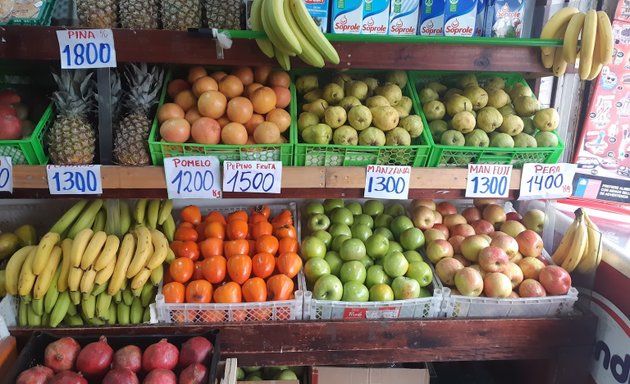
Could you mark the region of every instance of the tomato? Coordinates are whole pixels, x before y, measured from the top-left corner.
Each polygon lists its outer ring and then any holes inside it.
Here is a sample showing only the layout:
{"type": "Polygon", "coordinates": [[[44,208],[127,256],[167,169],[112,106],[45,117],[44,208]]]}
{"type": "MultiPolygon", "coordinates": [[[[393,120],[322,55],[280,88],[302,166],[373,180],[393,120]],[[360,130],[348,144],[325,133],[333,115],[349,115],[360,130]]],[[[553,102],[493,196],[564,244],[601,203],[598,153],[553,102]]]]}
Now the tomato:
{"type": "Polygon", "coordinates": [[[189,205],[182,210],[180,214],[181,220],[185,222],[191,223],[195,225],[198,225],[201,221],[201,212],[199,207],[194,205],[189,205]]]}
{"type": "Polygon", "coordinates": [[[279,241],[275,236],[271,235],[263,235],[256,240],[256,252],[262,252],[269,253],[273,255],[277,253],[279,245],[279,241]]]}
{"type": "Polygon", "coordinates": [[[218,222],[224,225],[226,224],[226,220],[222,213],[218,211],[212,211],[206,216],[205,221],[210,222],[218,222]]]}
{"type": "Polygon", "coordinates": [[[201,279],[199,280],[195,280],[188,283],[185,294],[187,303],[210,303],[212,297],[213,289],[212,284],[205,280],[201,279]]]}
{"type": "Polygon", "coordinates": [[[252,214],[254,213],[258,213],[263,215],[264,217],[268,219],[270,217],[271,211],[270,207],[267,205],[259,205],[252,208],[252,214]]]}
{"type": "Polygon", "coordinates": [[[297,253],[299,248],[299,244],[297,240],[293,238],[288,237],[284,237],[284,238],[279,239],[279,243],[278,252],[281,255],[285,253],[291,252],[295,252],[297,253]]]}
{"type": "Polygon", "coordinates": [[[255,239],[255,240],[264,235],[271,235],[273,232],[273,227],[270,222],[265,221],[261,221],[253,224],[251,230],[252,238],[255,239]]]}
{"type": "Polygon", "coordinates": [[[297,275],[302,268],[302,260],[300,256],[296,253],[282,253],[278,258],[277,263],[279,272],[286,275],[291,279],[297,275]]]}
{"type": "Polygon", "coordinates": [[[252,269],[252,259],[247,255],[235,255],[227,259],[227,270],[229,277],[230,275],[231,280],[239,284],[242,284],[250,277],[252,269]]]}
{"type": "Polygon", "coordinates": [[[194,271],[191,280],[196,280],[203,279],[202,268],[202,261],[195,261],[194,264],[194,271]]]}
{"type": "Polygon", "coordinates": [[[236,240],[243,239],[247,238],[249,231],[249,227],[246,221],[238,220],[234,220],[227,223],[226,233],[228,240],[236,240]]]}
{"type": "Polygon", "coordinates": [[[294,284],[291,278],[283,274],[278,274],[271,277],[267,280],[267,294],[270,301],[274,301],[289,300],[293,292],[294,288],[294,284]]]}
{"type": "Polygon", "coordinates": [[[227,260],[222,256],[212,256],[207,258],[202,262],[202,266],[201,268],[203,277],[211,283],[214,284],[218,284],[224,281],[226,274],[227,264],[227,260]]]}
{"type": "Polygon", "coordinates": [[[191,228],[182,227],[180,226],[176,231],[174,237],[175,240],[182,241],[197,241],[198,237],[198,233],[195,229],[191,228]]]}
{"type": "Polygon", "coordinates": [[[241,286],[234,282],[229,282],[221,286],[217,287],[214,293],[214,302],[219,303],[238,303],[242,302],[242,297],[241,286]]]}
{"type": "Polygon", "coordinates": [[[199,244],[201,254],[205,259],[212,256],[223,255],[224,240],[218,238],[207,238],[199,244]]]}
{"type": "Polygon", "coordinates": [[[226,234],[225,224],[215,221],[210,222],[206,222],[206,224],[204,227],[204,234],[206,238],[215,238],[224,239],[226,234]]]}
{"type": "Polygon", "coordinates": [[[179,249],[179,253],[175,253],[177,257],[183,257],[191,259],[192,261],[196,261],[199,259],[200,253],[199,247],[197,243],[193,241],[183,241],[179,249]]]}
{"type": "Polygon", "coordinates": [[[163,285],[162,292],[163,296],[166,303],[184,303],[185,299],[185,287],[182,283],[175,281],[163,285]]]}
{"type": "Polygon", "coordinates": [[[292,225],[286,224],[288,225],[283,225],[278,227],[274,227],[274,235],[279,239],[287,237],[295,239],[297,239],[297,232],[294,226],[292,225]]]}
{"type": "Polygon", "coordinates": [[[194,263],[191,259],[184,257],[179,257],[170,264],[169,268],[169,272],[172,277],[174,281],[181,283],[185,283],[191,279],[194,272],[194,263]]]}
{"type": "Polygon", "coordinates": [[[245,255],[249,254],[250,250],[250,243],[246,240],[243,239],[241,240],[224,241],[224,257],[229,258],[235,255],[245,255]]]}
{"type": "Polygon", "coordinates": [[[233,221],[243,221],[247,222],[248,219],[248,215],[246,211],[241,210],[230,213],[227,218],[227,222],[229,223],[233,221]]]}
{"type": "Polygon", "coordinates": [[[273,255],[268,253],[257,253],[252,259],[252,271],[255,276],[265,279],[273,274],[275,267],[276,261],[273,255]]]}
{"type": "Polygon", "coordinates": [[[274,228],[280,227],[286,225],[293,225],[293,219],[291,211],[287,209],[285,209],[271,220],[272,225],[273,224],[274,228]]]}
{"type": "Polygon", "coordinates": [[[242,293],[244,301],[249,302],[265,302],[267,298],[267,290],[265,281],[259,277],[249,278],[243,285],[242,288],[242,293]]]}

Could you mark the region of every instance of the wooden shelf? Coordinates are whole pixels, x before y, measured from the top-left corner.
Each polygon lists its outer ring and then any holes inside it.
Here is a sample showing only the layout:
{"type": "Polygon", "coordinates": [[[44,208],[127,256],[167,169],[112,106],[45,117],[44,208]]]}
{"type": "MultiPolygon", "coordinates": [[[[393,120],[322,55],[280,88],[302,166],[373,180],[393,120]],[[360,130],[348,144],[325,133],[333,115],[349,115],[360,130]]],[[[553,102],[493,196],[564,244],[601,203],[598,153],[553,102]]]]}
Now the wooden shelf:
{"type": "MultiPolygon", "coordinates": [[[[501,46],[480,43],[466,44],[446,44],[444,39],[429,40],[418,37],[411,39],[402,38],[393,44],[391,40],[366,37],[363,42],[347,41],[332,41],[341,59],[340,64],[332,67],[339,68],[395,69],[518,72],[540,75],[552,75],[541,64],[538,46],[508,45],[503,41],[501,46]]],[[[225,59],[217,60],[214,40],[209,37],[191,33],[161,30],[137,30],[115,29],[114,34],[118,62],[142,62],[236,66],[245,63],[249,65],[276,64],[261,53],[254,40],[247,38],[235,38],[232,48],[225,51],[225,59]]],[[[60,27],[4,26],[0,31],[0,58],[19,60],[60,60],[56,31],[68,28],[60,27]]],[[[330,40],[348,40],[346,35],[332,36],[330,40]]],[[[532,45],[540,45],[546,41],[532,40],[532,45]]],[[[304,66],[299,60],[293,60],[294,66],[304,66]]]]}
{"type": "MultiPolygon", "coordinates": [[[[365,177],[365,167],[283,167],[282,193],[277,195],[242,193],[224,193],[224,198],[257,197],[274,198],[326,198],[330,197],[359,198],[363,196],[365,177]]],[[[137,167],[103,166],[101,171],[104,196],[117,198],[130,197],[167,197],[163,167],[137,167]]],[[[410,179],[410,198],[464,198],[466,185],[467,169],[463,168],[413,168],[410,179]]],[[[14,166],[14,192],[12,197],[25,198],[38,198],[49,197],[45,166],[14,166]]],[[[514,170],[509,188],[511,198],[516,198],[520,185],[520,170],[514,170]]]]}

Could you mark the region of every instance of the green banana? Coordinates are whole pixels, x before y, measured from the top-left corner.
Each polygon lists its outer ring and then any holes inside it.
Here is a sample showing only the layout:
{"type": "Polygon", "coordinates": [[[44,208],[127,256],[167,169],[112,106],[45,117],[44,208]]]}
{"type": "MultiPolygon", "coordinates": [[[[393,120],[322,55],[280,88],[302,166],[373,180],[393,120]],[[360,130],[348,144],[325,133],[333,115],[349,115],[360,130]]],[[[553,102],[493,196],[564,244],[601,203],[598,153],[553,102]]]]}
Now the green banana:
{"type": "Polygon", "coordinates": [[[113,301],[117,304],[121,303],[122,301],[122,290],[119,290],[113,297],[113,301]]]}
{"type": "Polygon", "coordinates": [[[84,324],[84,322],[82,318],[78,315],[70,315],[72,316],[67,316],[65,319],[66,324],[69,326],[83,326],[84,324]]]}
{"type": "Polygon", "coordinates": [[[81,293],[78,291],[70,291],[70,295],[71,301],[74,305],[79,305],[81,301],[81,293]]]}
{"type": "Polygon", "coordinates": [[[153,229],[157,229],[157,225],[158,221],[160,206],[161,203],[159,199],[153,199],[149,201],[146,216],[147,214],[147,224],[148,228],[153,229]]]}
{"type": "Polygon", "coordinates": [[[164,223],[171,214],[173,206],[173,201],[170,199],[166,199],[161,202],[161,205],[159,210],[158,219],[158,223],[159,225],[163,225],[164,223]]]}
{"type": "Polygon", "coordinates": [[[164,269],[163,265],[161,265],[151,271],[151,274],[150,279],[153,285],[157,286],[162,282],[164,273],[164,269]]]}
{"type": "Polygon", "coordinates": [[[32,301],[32,295],[29,293],[28,295],[20,296],[21,300],[28,304],[32,301]]]}
{"type": "Polygon", "coordinates": [[[44,300],[42,299],[33,299],[31,302],[30,307],[32,308],[33,312],[37,314],[38,316],[42,316],[44,313],[44,300]]]}
{"type": "Polygon", "coordinates": [[[170,247],[167,250],[167,255],[165,259],[165,262],[170,265],[176,258],[174,253],[170,247]]]}
{"type": "MultiPolygon", "coordinates": [[[[51,327],[57,327],[66,316],[69,312],[70,307],[74,307],[70,301],[70,295],[68,291],[64,291],[64,292],[60,294],[54,307],[50,314],[49,321],[51,327]]],[[[76,314],[76,307],[75,310],[76,314]]]]}
{"type": "MultiPolygon", "coordinates": [[[[264,32],[261,16],[261,9],[263,0],[256,0],[252,2],[251,7],[250,23],[251,23],[252,30],[259,32],[264,32]]],[[[267,57],[272,58],[274,57],[274,52],[273,45],[268,38],[260,38],[255,40],[257,44],[260,49],[267,57]]]]}
{"type": "Polygon", "coordinates": [[[142,320],[144,309],[141,302],[139,297],[134,297],[134,299],[131,306],[130,313],[130,322],[133,324],[139,324],[143,321],[142,320]]]}
{"type": "Polygon", "coordinates": [[[59,296],[58,285],[58,280],[61,273],[61,265],[59,265],[56,272],[44,297],[44,312],[50,314],[59,296]]]}
{"type": "Polygon", "coordinates": [[[136,289],[131,289],[132,294],[133,296],[138,298],[140,297],[143,290],[144,284],[136,289]]]}
{"type": "Polygon", "coordinates": [[[123,302],[121,302],[117,304],[117,314],[116,319],[117,317],[117,323],[122,325],[126,325],[130,323],[130,306],[127,305],[123,302]]]}
{"type": "Polygon", "coordinates": [[[18,308],[18,324],[21,328],[22,327],[28,326],[28,314],[27,316],[28,308],[28,303],[23,300],[20,300],[18,308]]]}
{"type": "Polygon", "coordinates": [[[49,231],[55,233],[62,234],[66,232],[81,213],[84,208],[87,204],[89,200],[81,200],[72,207],[67,211],[64,214],[52,227],[49,231]]]}
{"type": "Polygon", "coordinates": [[[120,232],[121,236],[127,233],[131,226],[131,221],[130,208],[128,204],[125,200],[119,200],[119,208],[120,214],[119,218],[120,226],[120,232]]]}
{"type": "Polygon", "coordinates": [[[143,314],[142,321],[144,323],[149,323],[151,320],[151,316],[150,309],[149,307],[145,307],[143,314]]]}
{"type": "Polygon", "coordinates": [[[97,199],[91,202],[81,215],[74,223],[70,229],[68,233],[67,237],[72,239],[81,231],[88,228],[91,228],[96,216],[102,207],[103,205],[103,200],[97,199]]]}
{"type": "Polygon", "coordinates": [[[95,315],[103,320],[107,320],[109,317],[109,313],[110,307],[112,300],[112,296],[104,292],[99,294],[96,300],[96,304],[95,315]]]}
{"type": "MultiPolygon", "coordinates": [[[[72,316],[77,315],[77,309],[75,305],[73,304],[71,300],[70,299],[70,303],[68,307],[67,313],[72,316]]],[[[69,296],[70,298],[70,295],[69,296]]]]}
{"type": "Polygon", "coordinates": [[[107,289],[108,284],[106,281],[106,283],[95,285],[91,293],[92,295],[97,296],[99,295],[107,289]]]}
{"type": "Polygon", "coordinates": [[[162,225],[162,231],[168,240],[170,242],[174,241],[174,236],[176,229],[176,225],[174,219],[171,214],[169,215],[162,225]]]}
{"type": "Polygon", "coordinates": [[[145,216],[147,204],[148,204],[148,199],[139,199],[136,204],[134,213],[134,217],[136,224],[140,224],[144,223],[145,216]]]}
{"type": "Polygon", "coordinates": [[[33,308],[32,305],[28,307],[27,312],[27,316],[28,326],[33,327],[33,326],[37,327],[42,326],[42,317],[41,315],[36,313],[33,308]]]}
{"type": "Polygon", "coordinates": [[[92,229],[94,232],[103,231],[105,230],[106,221],[107,217],[106,211],[104,209],[100,209],[102,210],[99,210],[95,218],[94,222],[92,226],[92,229]]]}
{"type": "Polygon", "coordinates": [[[339,64],[340,60],[338,53],[316,24],[312,17],[310,15],[303,0],[289,0],[292,12],[301,30],[314,47],[316,48],[327,61],[333,64],[339,64]]]}
{"type": "Polygon", "coordinates": [[[92,317],[94,318],[87,319],[88,324],[94,326],[101,326],[106,324],[106,322],[97,317],[92,317]]]}
{"type": "Polygon", "coordinates": [[[117,320],[117,304],[112,302],[109,308],[109,312],[108,323],[111,324],[116,324],[117,320]]]}
{"type": "Polygon", "coordinates": [[[42,320],[42,326],[45,326],[43,327],[49,326],[49,314],[45,313],[41,316],[42,320]]]}
{"type": "Polygon", "coordinates": [[[84,319],[91,319],[95,317],[96,305],[96,297],[91,295],[88,295],[88,297],[81,301],[81,308],[84,319]]]}
{"type": "Polygon", "coordinates": [[[151,284],[146,284],[144,285],[140,296],[141,300],[142,306],[146,308],[147,307],[152,303],[153,299],[155,296],[155,292],[154,288],[156,288],[151,284]]]}
{"type": "Polygon", "coordinates": [[[126,289],[122,291],[122,300],[127,306],[131,306],[132,303],[134,298],[133,294],[130,289],[126,289]]]}

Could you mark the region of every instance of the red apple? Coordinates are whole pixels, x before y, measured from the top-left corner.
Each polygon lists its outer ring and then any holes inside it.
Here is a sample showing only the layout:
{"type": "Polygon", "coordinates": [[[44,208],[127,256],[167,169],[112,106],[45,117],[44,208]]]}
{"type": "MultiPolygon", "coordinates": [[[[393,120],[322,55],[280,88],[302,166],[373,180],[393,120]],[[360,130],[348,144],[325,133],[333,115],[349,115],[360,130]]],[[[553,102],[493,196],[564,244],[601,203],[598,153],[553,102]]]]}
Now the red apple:
{"type": "Polygon", "coordinates": [[[462,255],[460,254],[454,254],[453,258],[458,260],[466,267],[467,267],[471,265],[471,262],[462,255]]]}
{"type": "Polygon", "coordinates": [[[483,277],[482,279],[480,272],[470,267],[465,267],[457,272],[454,279],[456,288],[462,295],[467,296],[478,296],[482,293],[484,285],[483,277]]]}
{"type": "Polygon", "coordinates": [[[522,297],[545,297],[546,293],[545,289],[542,284],[538,281],[530,278],[523,280],[519,287],[519,295],[522,297]]]}
{"type": "Polygon", "coordinates": [[[534,231],[540,234],[543,230],[545,221],[545,214],[543,211],[536,209],[532,209],[525,213],[524,218],[523,216],[522,222],[526,228],[534,231]]]}
{"type": "Polygon", "coordinates": [[[450,236],[460,235],[466,237],[472,236],[476,234],[475,231],[471,225],[467,224],[458,224],[450,228],[450,236]]]}
{"type": "Polygon", "coordinates": [[[418,206],[412,210],[411,216],[414,226],[424,231],[425,230],[433,227],[434,223],[434,216],[432,210],[424,206],[418,206]]]}
{"type": "Polygon", "coordinates": [[[485,198],[478,198],[473,200],[473,205],[477,208],[481,210],[486,206],[490,204],[499,204],[499,200],[495,199],[485,198]]]}
{"type": "Polygon", "coordinates": [[[526,257],[521,260],[517,262],[518,265],[521,269],[523,273],[524,279],[531,279],[538,280],[540,271],[545,268],[545,264],[537,258],[530,257],[526,257]]]}
{"type": "Polygon", "coordinates": [[[446,240],[447,238],[442,231],[439,230],[434,228],[431,228],[424,231],[425,243],[428,244],[434,241],[439,239],[446,240]]]}
{"type": "Polygon", "coordinates": [[[516,289],[520,285],[524,278],[523,273],[520,267],[516,264],[510,261],[504,268],[503,273],[509,278],[512,283],[512,289],[516,289]]]}
{"type": "Polygon", "coordinates": [[[434,211],[436,210],[436,206],[435,202],[431,199],[416,199],[412,200],[411,205],[412,209],[415,209],[416,207],[423,206],[428,208],[434,211]]]}
{"type": "Polygon", "coordinates": [[[483,279],[486,276],[487,272],[482,269],[479,264],[474,264],[470,265],[470,267],[478,271],[482,277],[483,279]]]}
{"type": "Polygon", "coordinates": [[[504,209],[501,205],[495,204],[490,204],[485,206],[482,213],[482,218],[488,221],[497,229],[499,229],[501,224],[506,221],[506,214],[504,209]]]}
{"type": "Polygon", "coordinates": [[[516,299],[520,297],[518,293],[514,291],[513,290],[507,298],[510,299],[516,299]]]}
{"type": "Polygon", "coordinates": [[[559,266],[549,265],[541,270],[539,276],[539,280],[549,295],[565,295],[569,290],[571,286],[571,278],[568,272],[559,266]]]}
{"type": "Polygon", "coordinates": [[[465,237],[460,235],[454,235],[456,236],[452,236],[447,240],[452,244],[453,248],[455,254],[461,254],[461,244],[465,237]]]}
{"type": "Polygon", "coordinates": [[[464,268],[464,265],[458,260],[452,257],[448,257],[442,259],[436,264],[435,269],[437,275],[440,279],[444,285],[450,286],[454,285],[454,279],[456,272],[464,268]]]}
{"type": "Polygon", "coordinates": [[[490,241],[483,237],[483,235],[475,235],[464,239],[461,244],[461,252],[464,257],[472,262],[477,262],[480,251],[490,245],[490,241]]]}
{"type": "Polygon", "coordinates": [[[451,295],[456,295],[460,296],[462,295],[457,288],[453,287],[449,289],[451,289],[451,295]]]}
{"type": "Polygon", "coordinates": [[[498,272],[493,272],[487,274],[484,278],[483,283],[484,287],[483,292],[487,297],[498,298],[507,298],[512,292],[512,284],[509,278],[505,274],[498,272]]]}
{"type": "Polygon", "coordinates": [[[467,207],[469,208],[465,208],[461,213],[463,217],[464,216],[469,224],[476,221],[481,219],[481,212],[478,208],[474,207],[467,207]]]}
{"type": "Polygon", "coordinates": [[[499,231],[494,231],[488,234],[487,235],[492,239],[493,239],[497,237],[504,236],[508,236],[505,232],[499,231]]]}
{"type": "Polygon", "coordinates": [[[467,224],[466,220],[462,215],[458,214],[451,214],[443,216],[443,224],[450,228],[458,224],[467,224]]]}
{"type": "Polygon", "coordinates": [[[439,239],[433,241],[429,243],[426,250],[427,256],[431,262],[435,264],[442,259],[447,257],[451,257],[454,255],[453,248],[450,243],[446,240],[439,239]]]}
{"type": "Polygon", "coordinates": [[[510,262],[518,263],[519,262],[523,259],[523,255],[519,252],[515,252],[517,253],[510,257],[510,262]]]}
{"type": "Polygon", "coordinates": [[[525,230],[519,234],[516,238],[519,246],[519,252],[525,257],[537,257],[542,254],[543,246],[543,241],[541,237],[535,232],[531,230],[525,230]]]}
{"type": "Polygon", "coordinates": [[[481,219],[476,221],[471,224],[474,229],[476,234],[488,234],[494,232],[495,230],[494,226],[489,222],[486,220],[481,219]]]}
{"type": "Polygon", "coordinates": [[[478,261],[480,266],[487,272],[502,272],[505,267],[509,262],[509,258],[505,252],[501,248],[494,246],[488,246],[480,251],[478,255],[478,261]]]}
{"type": "Polygon", "coordinates": [[[434,222],[437,223],[442,223],[443,221],[443,217],[438,211],[434,211],[434,222]]]}
{"type": "Polygon", "coordinates": [[[22,124],[20,120],[14,115],[6,114],[0,117],[0,140],[16,140],[22,138],[22,124]]]}
{"type": "Polygon", "coordinates": [[[439,230],[440,231],[444,234],[446,239],[447,239],[451,236],[450,233],[449,228],[445,225],[441,223],[436,223],[438,224],[434,224],[433,229],[439,230]]]}
{"type": "Polygon", "coordinates": [[[500,231],[504,232],[510,236],[515,237],[520,233],[526,230],[525,226],[519,222],[517,221],[512,220],[508,220],[501,224],[500,231]]]}
{"type": "Polygon", "coordinates": [[[456,214],[457,210],[455,206],[451,203],[446,201],[438,203],[435,209],[443,216],[445,216],[451,214],[456,214]]]}
{"type": "Polygon", "coordinates": [[[523,218],[518,212],[512,211],[513,212],[508,212],[506,215],[506,220],[511,220],[521,222],[523,218]]]}
{"type": "Polygon", "coordinates": [[[513,237],[509,236],[497,236],[492,239],[490,245],[499,247],[505,251],[509,259],[511,259],[516,256],[517,253],[519,253],[519,246],[517,241],[513,237]]]}

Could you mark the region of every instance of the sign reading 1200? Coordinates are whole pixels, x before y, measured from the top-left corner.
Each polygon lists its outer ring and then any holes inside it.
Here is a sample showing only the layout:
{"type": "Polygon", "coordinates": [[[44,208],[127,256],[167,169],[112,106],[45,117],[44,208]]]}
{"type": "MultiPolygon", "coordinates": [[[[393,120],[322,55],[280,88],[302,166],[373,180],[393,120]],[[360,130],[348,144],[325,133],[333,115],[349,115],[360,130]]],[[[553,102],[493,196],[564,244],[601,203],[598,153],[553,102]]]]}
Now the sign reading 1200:
{"type": "Polygon", "coordinates": [[[198,157],[173,157],[164,159],[164,169],[168,195],[170,199],[179,198],[221,198],[220,171],[220,167],[218,158],[213,156],[200,156],[198,157]]]}

